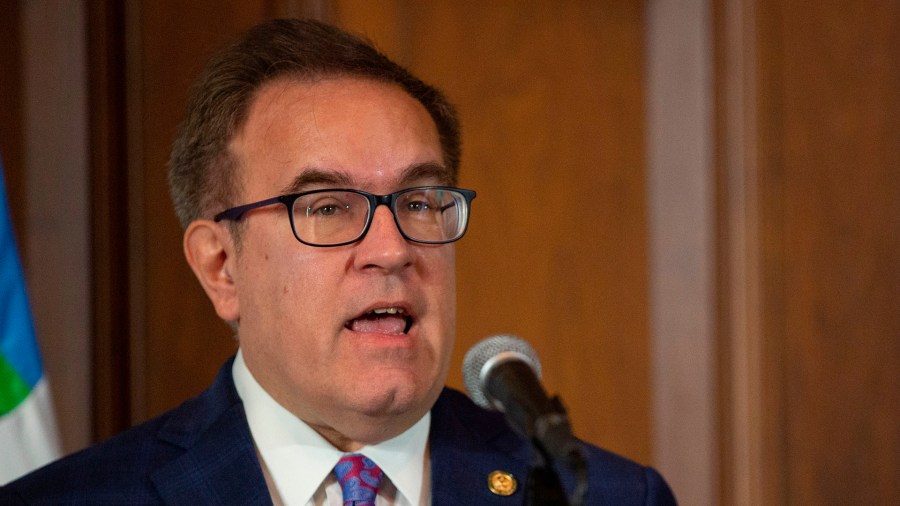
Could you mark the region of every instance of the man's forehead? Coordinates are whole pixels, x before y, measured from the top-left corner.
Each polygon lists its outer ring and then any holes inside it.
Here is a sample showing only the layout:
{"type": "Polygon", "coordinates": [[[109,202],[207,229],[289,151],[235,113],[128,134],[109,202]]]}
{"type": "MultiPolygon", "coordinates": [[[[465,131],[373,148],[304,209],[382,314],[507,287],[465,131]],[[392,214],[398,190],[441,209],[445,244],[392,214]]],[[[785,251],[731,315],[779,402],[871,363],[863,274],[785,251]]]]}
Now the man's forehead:
{"type": "Polygon", "coordinates": [[[400,189],[412,186],[427,185],[448,185],[452,183],[452,173],[444,164],[433,161],[410,164],[396,173],[374,170],[362,175],[358,172],[351,173],[343,170],[320,167],[308,167],[301,169],[298,175],[294,177],[290,183],[281,189],[283,194],[294,193],[321,187],[336,187],[366,190],[373,190],[386,187],[400,189]]]}
{"type": "Polygon", "coordinates": [[[285,194],[326,187],[352,188],[377,193],[387,193],[412,186],[431,185],[448,185],[454,183],[454,172],[444,164],[444,154],[434,120],[420,103],[396,85],[366,79],[335,78],[322,81],[279,80],[265,84],[254,99],[245,122],[232,138],[229,149],[236,161],[242,185],[248,193],[244,198],[261,198],[275,192],[285,194]]]}
{"type": "Polygon", "coordinates": [[[423,103],[398,84],[365,76],[345,75],[324,75],[316,77],[286,75],[273,78],[261,83],[248,100],[242,124],[236,129],[237,135],[244,128],[250,116],[267,117],[263,122],[282,120],[285,115],[294,115],[300,112],[314,112],[319,107],[319,113],[332,109],[332,104],[359,101],[363,104],[373,107],[381,107],[386,112],[394,109],[395,104],[386,104],[381,98],[392,95],[392,100],[402,97],[429,114],[423,103]]]}

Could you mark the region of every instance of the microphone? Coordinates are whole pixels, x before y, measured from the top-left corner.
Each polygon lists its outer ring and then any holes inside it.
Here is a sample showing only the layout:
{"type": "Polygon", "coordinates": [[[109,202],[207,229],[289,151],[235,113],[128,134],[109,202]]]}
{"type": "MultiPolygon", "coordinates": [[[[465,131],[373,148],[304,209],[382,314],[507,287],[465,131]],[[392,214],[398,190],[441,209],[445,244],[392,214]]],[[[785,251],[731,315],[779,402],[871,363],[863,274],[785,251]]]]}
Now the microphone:
{"type": "Polygon", "coordinates": [[[585,471],[586,466],[580,442],[574,437],[566,412],[558,397],[549,398],[540,382],[541,367],[534,349],[522,339],[509,335],[497,335],[479,342],[467,352],[463,365],[464,383],[473,401],[482,407],[503,412],[511,426],[521,434],[531,439],[546,457],[561,461],[579,474],[585,471]]]}

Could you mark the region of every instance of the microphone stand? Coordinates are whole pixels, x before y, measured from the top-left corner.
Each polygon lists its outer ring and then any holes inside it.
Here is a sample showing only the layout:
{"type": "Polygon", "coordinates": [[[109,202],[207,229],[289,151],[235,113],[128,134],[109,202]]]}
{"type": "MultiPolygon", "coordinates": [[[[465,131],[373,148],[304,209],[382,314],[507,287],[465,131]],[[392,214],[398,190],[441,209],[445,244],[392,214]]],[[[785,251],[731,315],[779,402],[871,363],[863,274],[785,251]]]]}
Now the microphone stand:
{"type": "Polygon", "coordinates": [[[557,473],[553,467],[551,458],[536,441],[532,440],[533,452],[533,457],[526,481],[525,496],[525,506],[570,506],[557,473]]]}
{"type": "MultiPolygon", "coordinates": [[[[576,485],[570,502],[566,495],[555,466],[552,454],[546,450],[537,437],[531,437],[532,449],[532,463],[526,480],[525,501],[525,506],[583,506],[587,488],[587,467],[582,452],[574,450],[565,456],[565,463],[575,475],[576,485]]],[[[565,413],[565,409],[558,396],[554,396],[551,400],[559,413],[565,413]]]]}

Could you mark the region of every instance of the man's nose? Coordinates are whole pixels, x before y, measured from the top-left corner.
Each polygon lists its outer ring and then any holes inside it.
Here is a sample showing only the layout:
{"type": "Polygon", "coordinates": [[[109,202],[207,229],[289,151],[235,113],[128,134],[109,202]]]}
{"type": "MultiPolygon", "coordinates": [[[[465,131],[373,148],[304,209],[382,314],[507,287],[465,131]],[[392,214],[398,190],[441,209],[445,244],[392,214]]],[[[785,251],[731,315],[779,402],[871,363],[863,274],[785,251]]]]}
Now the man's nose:
{"type": "Polygon", "coordinates": [[[355,260],[357,268],[375,268],[387,271],[392,271],[403,268],[411,263],[413,257],[412,244],[403,237],[388,206],[381,205],[376,207],[369,230],[357,246],[357,252],[355,260]]]}

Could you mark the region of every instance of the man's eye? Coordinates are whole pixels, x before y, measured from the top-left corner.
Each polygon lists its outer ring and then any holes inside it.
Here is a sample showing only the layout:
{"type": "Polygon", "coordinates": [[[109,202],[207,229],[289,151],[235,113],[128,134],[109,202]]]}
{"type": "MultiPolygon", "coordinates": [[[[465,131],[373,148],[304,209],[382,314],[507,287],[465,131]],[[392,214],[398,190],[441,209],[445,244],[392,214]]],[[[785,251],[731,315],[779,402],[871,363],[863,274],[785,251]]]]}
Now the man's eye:
{"type": "Polygon", "coordinates": [[[416,213],[421,212],[425,212],[431,209],[431,205],[425,201],[412,201],[407,204],[406,207],[408,211],[416,213]]]}
{"type": "Polygon", "coordinates": [[[319,202],[313,203],[307,206],[306,213],[308,216],[315,217],[333,217],[347,210],[349,206],[333,200],[319,202]]]}
{"type": "Polygon", "coordinates": [[[336,214],[339,210],[338,206],[334,205],[325,205],[327,206],[322,206],[312,212],[315,214],[329,216],[336,214]]]}

